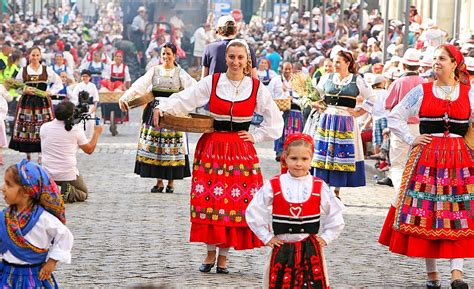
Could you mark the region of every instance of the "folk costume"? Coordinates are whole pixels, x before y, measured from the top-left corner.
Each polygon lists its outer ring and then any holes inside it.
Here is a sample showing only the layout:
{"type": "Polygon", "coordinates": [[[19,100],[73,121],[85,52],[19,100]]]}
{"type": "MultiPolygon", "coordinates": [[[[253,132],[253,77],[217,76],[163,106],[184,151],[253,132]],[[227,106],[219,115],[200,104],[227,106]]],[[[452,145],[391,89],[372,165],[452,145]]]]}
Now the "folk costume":
{"type": "MultiPolygon", "coordinates": [[[[54,117],[52,105],[50,97],[44,97],[33,95],[23,94],[19,99],[16,111],[13,132],[9,147],[14,150],[28,153],[37,152],[41,152],[41,147],[39,133],[41,125],[46,122],[51,121],[54,117]]],[[[47,91],[48,85],[52,83],[52,85],[48,90],[53,96],[62,89],[62,82],[59,76],[49,67],[41,65],[36,71],[30,66],[21,69],[17,75],[16,80],[22,81],[29,86],[34,87],[43,91],[47,91]]]]}
{"type": "Polygon", "coordinates": [[[16,206],[9,206],[0,212],[0,249],[3,261],[1,265],[2,276],[0,282],[1,288],[59,288],[52,274],[50,279],[41,281],[38,276],[42,266],[48,259],[53,259],[61,263],[70,263],[73,240],[72,234],[64,224],[66,220],[65,215],[64,205],[57,186],[54,182],[38,164],[22,160],[17,166],[21,178],[21,182],[27,192],[37,203],[30,208],[20,212],[16,211],[16,206]]]}
{"type": "Polygon", "coordinates": [[[97,63],[92,61],[90,62],[88,62],[85,66],[91,73],[91,82],[95,84],[98,90],[101,88],[101,84],[100,83],[102,79],[102,74],[105,68],[105,64],[102,62],[97,63]]]}
{"type": "Polygon", "coordinates": [[[309,123],[314,119],[310,118],[307,125],[311,127],[317,127],[315,134],[309,133],[310,135],[314,135],[315,147],[312,164],[312,174],[324,180],[329,186],[340,187],[352,187],[365,186],[365,177],[364,158],[361,135],[355,118],[349,113],[347,109],[356,107],[356,98],[360,95],[365,99],[360,106],[366,111],[371,113],[375,98],[373,91],[366,83],[361,76],[354,74],[349,74],[345,79],[340,79],[339,74],[333,73],[322,76],[318,86],[318,90],[323,96],[328,107],[319,117],[319,124],[316,126],[309,123]]]}
{"type": "MultiPolygon", "coordinates": [[[[102,74],[102,78],[103,78],[100,82],[101,87],[105,87],[110,91],[114,91],[122,86],[126,82],[130,82],[131,80],[129,71],[129,67],[124,63],[117,65],[114,62],[106,67],[102,74]]],[[[122,113],[118,104],[119,103],[101,103],[102,118],[107,121],[110,120],[110,115],[113,110],[117,122],[128,121],[128,114],[124,112],[124,116],[122,119],[122,113]]]]}
{"type": "MultiPolygon", "coordinates": [[[[246,212],[247,222],[254,233],[266,244],[275,236],[284,241],[283,245],[273,248],[268,266],[265,271],[264,282],[264,288],[330,288],[322,249],[317,239],[317,234],[328,244],[339,236],[345,226],[342,214],[344,206],[330,191],[328,186],[321,179],[308,175],[301,177],[293,177],[289,172],[274,177],[260,189],[248,207],[246,212]]],[[[307,135],[299,134],[292,134],[285,143],[285,147],[292,141],[303,139],[312,143],[312,138],[307,135]]]]}
{"type": "Polygon", "coordinates": [[[196,84],[196,82],[186,71],[179,67],[175,67],[171,69],[166,69],[161,64],[152,68],[143,76],[134,82],[130,89],[122,96],[122,99],[127,99],[128,95],[132,93],[145,94],[150,88],[156,99],[146,105],[143,114],[134,172],[144,178],[155,178],[171,180],[180,179],[191,176],[189,165],[188,153],[189,151],[187,143],[186,133],[162,128],[155,127],[153,123],[153,109],[162,101],[166,99],[174,93],[182,90],[196,84]]]}
{"type": "Polygon", "coordinates": [[[281,135],[283,124],[281,114],[266,88],[258,80],[246,76],[240,81],[236,83],[228,79],[226,74],[217,73],[206,77],[195,85],[181,92],[176,93],[158,105],[160,111],[176,114],[188,113],[199,107],[209,104],[210,115],[214,118],[214,126],[215,132],[203,134],[198,142],[195,152],[192,176],[191,201],[191,227],[190,242],[201,242],[223,248],[233,247],[238,250],[249,249],[262,246],[261,242],[248,227],[245,216],[245,210],[255,194],[263,184],[258,158],[253,143],[244,140],[238,135],[238,131],[248,131],[254,110],[265,118],[261,125],[252,132],[255,142],[275,139],[281,135]]]}
{"type": "Polygon", "coordinates": [[[283,74],[278,81],[277,77],[275,84],[278,87],[277,82],[281,82],[281,88],[283,89],[282,98],[291,98],[292,100],[290,110],[283,112],[284,128],[281,137],[274,142],[274,150],[276,153],[277,157],[280,156],[283,151],[283,146],[286,139],[288,135],[302,132],[304,127],[303,116],[300,105],[300,98],[292,88],[290,81],[285,79],[283,74]]]}
{"type": "Polygon", "coordinates": [[[470,205],[474,191],[474,181],[472,177],[474,165],[463,139],[469,127],[469,121],[473,118],[474,96],[469,94],[470,87],[462,82],[457,84],[452,94],[446,95],[450,87],[438,87],[432,82],[416,86],[392,111],[388,118],[390,131],[411,145],[415,138],[409,132],[407,122],[410,116],[420,116],[420,134],[431,134],[433,140],[427,145],[418,145],[411,150],[403,175],[400,189],[384,223],[379,242],[389,247],[392,252],[412,257],[437,258],[457,258],[474,257],[474,224],[473,211],[470,205]]]}

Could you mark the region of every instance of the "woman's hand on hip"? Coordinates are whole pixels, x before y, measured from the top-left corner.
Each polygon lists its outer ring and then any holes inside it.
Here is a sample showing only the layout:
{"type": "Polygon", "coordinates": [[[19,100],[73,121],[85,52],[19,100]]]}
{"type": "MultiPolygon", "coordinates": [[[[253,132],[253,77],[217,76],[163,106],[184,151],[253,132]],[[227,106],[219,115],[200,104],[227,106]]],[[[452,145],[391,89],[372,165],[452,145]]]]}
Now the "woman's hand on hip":
{"type": "Polygon", "coordinates": [[[429,144],[430,143],[432,139],[431,135],[427,134],[422,134],[415,138],[415,139],[412,144],[412,146],[425,145],[429,144]]]}
{"type": "Polygon", "coordinates": [[[265,245],[270,247],[272,248],[277,247],[279,247],[285,243],[280,239],[276,237],[274,237],[265,245]]]}
{"type": "Polygon", "coordinates": [[[159,126],[159,118],[162,117],[163,117],[163,112],[162,112],[157,108],[156,107],[153,111],[153,123],[156,128],[160,127],[159,126]]]}
{"type": "Polygon", "coordinates": [[[39,273],[39,279],[42,280],[46,280],[50,278],[52,273],[55,269],[57,262],[57,261],[52,259],[48,259],[43,265],[39,273]]]}
{"type": "Polygon", "coordinates": [[[248,141],[252,143],[255,143],[255,140],[252,134],[251,134],[247,131],[243,131],[243,130],[238,132],[239,137],[245,141],[248,141]]]}

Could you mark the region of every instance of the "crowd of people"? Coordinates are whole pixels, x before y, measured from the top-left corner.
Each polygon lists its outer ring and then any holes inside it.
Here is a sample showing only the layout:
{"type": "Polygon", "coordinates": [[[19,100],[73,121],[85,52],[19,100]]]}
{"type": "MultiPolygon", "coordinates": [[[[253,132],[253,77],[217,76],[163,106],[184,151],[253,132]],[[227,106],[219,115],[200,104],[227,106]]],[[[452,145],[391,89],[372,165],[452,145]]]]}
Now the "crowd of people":
{"type": "Polygon", "coordinates": [[[65,225],[64,202],[86,201],[88,189],[77,168],[76,149],[93,154],[103,126],[94,123],[100,109],[103,118],[127,120],[130,100],[137,95],[153,94],[152,99],[143,108],[134,173],[144,178],[157,179],[150,193],[174,193],[174,180],[192,177],[190,197],[191,242],[206,243],[205,256],[198,270],[207,273],[215,266],[217,274],[228,274],[229,249],[248,250],[266,245],[272,248],[264,278],[264,288],[330,288],[322,248],[336,239],[344,229],[342,188],[366,186],[366,158],[377,159],[376,167],[389,175],[379,183],[394,186],[395,196],[378,241],[397,254],[426,259],[427,288],[441,288],[436,259],[451,259],[452,288],[468,288],[463,279],[463,258],[472,258],[473,238],[471,199],[473,191],[471,147],[466,146],[473,108],[474,42],[448,41],[448,35],[431,20],[420,16],[415,6],[410,7],[410,23],[391,20],[388,39],[383,39],[383,19],[375,13],[369,13],[357,3],[342,11],[338,3],[309,10],[292,7],[287,19],[263,19],[256,17],[248,24],[238,22],[229,14],[213,20],[212,14],[193,34],[194,52],[186,57],[181,46],[185,27],[180,10],[170,20],[171,32],[158,24],[151,40],[145,35],[147,9],[140,6],[131,24],[130,40],[122,36],[120,6],[113,1],[101,9],[96,22],[86,22],[73,6],[60,16],[54,9],[41,19],[14,12],[3,25],[0,35],[0,146],[26,153],[26,159],[7,168],[2,189],[8,207],[0,215],[6,228],[0,232],[4,268],[1,286],[8,288],[54,287],[53,271],[57,262],[70,262],[73,237],[65,225]],[[186,132],[159,127],[164,113],[184,115],[197,110],[214,118],[213,132],[201,134],[191,166],[186,132]],[[276,164],[283,172],[264,182],[254,143],[273,141],[276,164]],[[101,102],[100,93],[118,93],[122,95],[116,103],[101,102]],[[408,39],[409,49],[403,51],[403,39],[408,39]],[[381,49],[384,40],[389,44],[386,52],[381,49]],[[38,153],[37,163],[32,161],[32,153],[38,153]],[[12,134],[8,144],[6,126],[12,134]],[[9,273],[19,278],[5,278],[9,273]],[[8,121],[7,110],[14,120],[8,121]]]}

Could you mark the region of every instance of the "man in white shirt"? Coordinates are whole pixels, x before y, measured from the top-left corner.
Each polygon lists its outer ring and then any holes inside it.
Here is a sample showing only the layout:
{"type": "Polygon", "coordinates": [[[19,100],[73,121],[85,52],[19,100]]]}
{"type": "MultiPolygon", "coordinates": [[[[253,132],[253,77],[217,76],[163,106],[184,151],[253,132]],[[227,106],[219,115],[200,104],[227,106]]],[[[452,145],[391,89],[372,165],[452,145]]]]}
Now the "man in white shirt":
{"type": "Polygon", "coordinates": [[[55,119],[41,126],[40,132],[42,155],[43,160],[42,164],[44,168],[53,179],[61,188],[61,193],[65,202],[78,202],[86,200],[88,195],[88,190],[76,166],[77,164],[76,155],[78,147],[88,154],[93,154],[99,137],[102,131],[102,126],[96,125],[94,129],[94,133],[91,141],[88,141],[84,132],[81,126],[73,124],[71,120],[74,110],[74,105],[70,102],[62,102],[55,108],[55,119]]]}
{"type": "Polygon", "coordinates": [[[72,54],[70,53],[71,47],[72,46],[68,43],[64,45],[64,49],[63,56],[66,61],[66,62],[68,73],[73,74],[74,74],[75,64],[74,58],[72,54]]]}
{"type": "Polygon", "coordinates": [[[139,51],[144,51],[143,35],[145,31],[146,23],[147,12],[146,7],[142,6],[137,9],[138,14],[134,18],[132,22],[131,27],[132,31],[131,40],[139,51]]]}

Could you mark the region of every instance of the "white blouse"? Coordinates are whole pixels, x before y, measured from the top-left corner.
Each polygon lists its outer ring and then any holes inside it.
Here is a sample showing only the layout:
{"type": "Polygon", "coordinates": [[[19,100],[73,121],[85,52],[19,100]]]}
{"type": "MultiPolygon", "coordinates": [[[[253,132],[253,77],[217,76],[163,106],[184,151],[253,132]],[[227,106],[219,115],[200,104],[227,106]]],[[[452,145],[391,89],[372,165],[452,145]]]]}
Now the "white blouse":
{"type": "MultiPolygon", "coordinates": [[[[52,84],[47,91],[48,91],[53,95],[57,94],[63,87],[61,77],[55,73],[52,68],[48,66],[47,68],[46,66],[46,70],[48,77],[47,82],[52,84]]],[[[29,64],[27,67],[27,74],[30,75],[41,75],[43,71],[43,65],[39,66],[38,70],[34,70],[29,64]]],[[[16,79],[22,82],[26,81],[23,78],[23,73],[24,67],[22,67],[19,71],[16,77],[16,79]]]]}
{"type": "MultiPolygon", "coordinates": [[[[40,216],[39,219],[33,228],[24,236],[27,241],[36,247],[45,249],[50,248],[46,259],[52,259],[62,263],[71,263],[71,252],[73,244],[73,235],[69,230],[59,219],[45,210],[40,216]]],[[[14,256],[10,251],[6,251],[2,256],[3,260],[13,264],[17,264],[24,265],[28,263],[14,256]]]]}
{"type": "MultiPolygon", "coordinates": [[[[366,112],[371,113],[374,104],[376,100],[376,97],[372,89],[359,74],[356,78],[356,84],[359,90],[359,95],[363,97],[363,103],[357,106],[365,110],[366,112]]],[[[339,85],[347,85],[352,81],[353,74],[349,74],[346,78],[340,79],[339,73],[334,73],[332,80],[334,84],[339,85]]],[[[331,74],[326,74],[321,76],[320,80],[316,88],[321,96],[325,95],[324,86],[328,79],[331,74]]]]}
{"type": "MultiPolygon", "coordinates": [[[[247,223],[251,229],[262,242],[266,244],[275,236],[272,230],[272,215],[273,191],[270,183],[268,180],[261,189],[255,194],[246,211],[246,219],[247,223]]],[[[343,211],[345,208],[341,201],[332,194],[326,183],[323,183],[321,190],[321,215],[320,232],[318,236],[325,240],[328,244],[337,238],[344,228],[343,211]]],[[[313,183],[313,177],[309,174],[303,177],[294,177],[287,173],[280,176],[281,188],[285,200],[298,203],[307,201],[311,195],[313,183]]],[[[306,232],[299,234],[280,234],[277,237],[286,242],[294,242],[302,240],[310,236],[306,232]]]]}
{"type": "MultiPolygon", "coordinates": [[[[192,112],[195,108],[205,106],[209,101],[212,88],[212,74],[204,78],[195,85],[172,95],[159,104],[157,108],[162,111],[177,115],[192,112]]],[[[282,115],[272,98],[269,91],[264,85],[260,83],[257,93],[257,102],[255,112],[263,116],[264,119],[260,126],[252,132],[253,137],[256,143],[266,140],[274,140],[280,137],[282,133],[284,124],[282,115]]],[[[222,73],[219,79],[216,90],[217,95],[222,99],[233,102],[245,100],[249,98],[253,87],[253,82],[251,78],[246,76],[241,83],[237,93],[235,86],[230,82],[225,73],[222,73]]]]}
{"type": "MultiPolygon", "coordinates": [[[[149,70],[145,74],[135,81],[129,89],[124,93],[120,99],[124,100],[128,99],[130,95],[136,93],[142,95],[152,90],[152,81],[154,76],[155,70],[155,66],[149,70]]],[[[170,70],[163,68],[163,66],[159,66],[159,71],[160,75],[171,75],[171,76],[175,74],[176,69],[179,69],[179,77],[183,88],[187,88],[192,86],[196,84],[196,80],[189,75],[186,71],[179,67],[175,67],[174,69],[170,70]]],[[[160,100],[160,103],[167,98],[163,97],[159,97],[156,99],[160,100]]]]}
{"type": "MultiPolygon", "coordinates": [[[[398,137],[407,143],[411,145],[415,138],[410,132],[408,128],[408,118],[414,116],[418,116],[422,104],[423,96],[423,86],[420,84],[409,91],[400,103],[395,106],[388,116],[388,126],[391,132],[392,132],[398,137]]],[[[442,89],[448,91],[452,88],[444,85],[441,89],[433,84],[433,93],[436,98],[445,99],[446,96],[442,89]]],[[[474,118],[474,91],[470,89],[469,98],[471,108],[470,123],[474,118]]],[[[455,88],[451,96],[451,100],[454,101],[458,99],[460,87],[458,83],[455,88]]]]}

